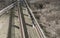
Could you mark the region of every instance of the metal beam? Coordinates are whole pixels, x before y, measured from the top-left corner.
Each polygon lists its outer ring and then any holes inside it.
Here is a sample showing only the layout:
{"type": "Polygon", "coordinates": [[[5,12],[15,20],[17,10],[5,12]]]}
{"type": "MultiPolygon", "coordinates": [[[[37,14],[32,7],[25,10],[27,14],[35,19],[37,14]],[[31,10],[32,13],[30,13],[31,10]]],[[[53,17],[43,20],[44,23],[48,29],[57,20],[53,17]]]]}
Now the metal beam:
{"type": "Polygon", "coordinates": [[[2,15],[7,11],[14,7],[16,2],[14,2],[14,3],[8,6],[1,10],[0,11],[0,17],[2,15]]]}

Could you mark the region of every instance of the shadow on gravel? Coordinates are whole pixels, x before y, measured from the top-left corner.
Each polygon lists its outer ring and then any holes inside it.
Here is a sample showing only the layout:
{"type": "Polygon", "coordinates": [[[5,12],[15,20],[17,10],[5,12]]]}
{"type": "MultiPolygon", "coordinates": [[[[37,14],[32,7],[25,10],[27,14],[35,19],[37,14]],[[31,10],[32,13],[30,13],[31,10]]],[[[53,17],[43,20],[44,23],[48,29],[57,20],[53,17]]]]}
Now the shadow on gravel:
{"type": "Polygon", "coordinates": [[[10,11],[10,13],[9,24],[8,31],[7,38],[13,38],[11,37],[15,38],[15,30],[13,26],[14,21],[13,16],[14,12],[13,11],[13,7],[10,11]],[[12,35],[13,35],[13,36],[12,37],[12,35]]]}

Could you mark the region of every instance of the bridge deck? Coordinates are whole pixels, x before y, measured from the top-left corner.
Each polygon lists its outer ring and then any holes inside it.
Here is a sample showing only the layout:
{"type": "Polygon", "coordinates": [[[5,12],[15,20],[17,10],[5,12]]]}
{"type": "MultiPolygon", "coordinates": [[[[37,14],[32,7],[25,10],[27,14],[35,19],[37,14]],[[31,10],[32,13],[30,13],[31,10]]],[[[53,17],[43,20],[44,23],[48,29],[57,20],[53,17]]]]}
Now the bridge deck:
{"type": "Polygon", "coordinates": [[[10,17],[8,13],[6,16],[6,14],[0,17],[0,38],[7,38],[8,31],[9,23],[9,17],[10,17]]]}

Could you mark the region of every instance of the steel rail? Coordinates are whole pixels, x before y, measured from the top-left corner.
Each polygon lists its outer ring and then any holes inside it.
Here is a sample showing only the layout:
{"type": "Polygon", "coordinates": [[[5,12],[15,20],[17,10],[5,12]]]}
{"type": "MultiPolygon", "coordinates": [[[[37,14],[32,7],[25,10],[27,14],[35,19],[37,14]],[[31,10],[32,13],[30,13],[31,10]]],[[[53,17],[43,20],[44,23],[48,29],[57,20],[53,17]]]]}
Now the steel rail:
{"type": "Polygon", "coordinates": [[[39,38],[46,38],[46,37],[42,29],[36,19],[33,13],[33,12],[30,8],[26,0],[23,1],[27,4],[26,5],[27,9],[31,12],[28,13],[30,13],[34,20],[36,25],[35,24],[36,28],[36,29],[39,35],[39,38]]]}
{"type": "Polygon", "coordinates": [[[20,4],[22,3],[18,2],[21,0],[17,0],[18,10],[18,14],[20,25],[21,34],[21,38],[25,38],[25,36],[23,24],[21,12],[22,12],[21,5],[20,4]]]}
{"type": "Polygon", "coordinates": [[[15,2],[10,5],[1,10],[0,11],[0,16],[4,14],[5,12],[9,10],[15,6],[16,2],[15,2]]]}

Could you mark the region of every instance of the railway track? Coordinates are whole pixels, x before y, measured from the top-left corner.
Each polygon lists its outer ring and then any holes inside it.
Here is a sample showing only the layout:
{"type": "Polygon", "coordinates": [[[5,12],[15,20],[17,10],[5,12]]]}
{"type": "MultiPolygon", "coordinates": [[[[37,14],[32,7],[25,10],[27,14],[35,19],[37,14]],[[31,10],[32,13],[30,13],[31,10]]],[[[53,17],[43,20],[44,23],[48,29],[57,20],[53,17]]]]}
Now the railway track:
{"type": "Polygon", "coordinates": [[[35,28],[37,31],[39,35],[39,38],[46,38],[43,31],[39,25],[33,13],[28,4],[27,0],[24,0],[25,3],[28,10],[33,22],[32,23],[34,24],[35,28]]]}
{"type": "MultiPolygon", "coordinates": [[[[25,21],[24,13],[23,12],[23,8],[21,7],[23,7],[21,2],[18,0],[17,3],[15,2],[7,7],[3,9],[0,11],[0,15],[6,14],[5,13],[6,11],[11,10],[12,11],[15,6],[16,3],[17,5],[18,11],[17,9],[18,13],[18,16],[20,28],[19,27],[21,34],[21,38],[30,38],[28,33],[25,21]]],[[[30,17],[32,22],[32,26],[34,26],[34,28],[38,34],[38,38],[46,38],[43,31],[39,25],[33,13],[28,4],[26,0],[23,0],[26,6],[27,11],[30,17]]],[[[11,36],[13,29],[12,31],[13,19],[13,15],[14,15],[11,11],[10,13],[10,17],[9,26],[8,33],[8,37],[6,38],[13,38],[11,37],[16,38],[13,36],[11,36]]]]}

